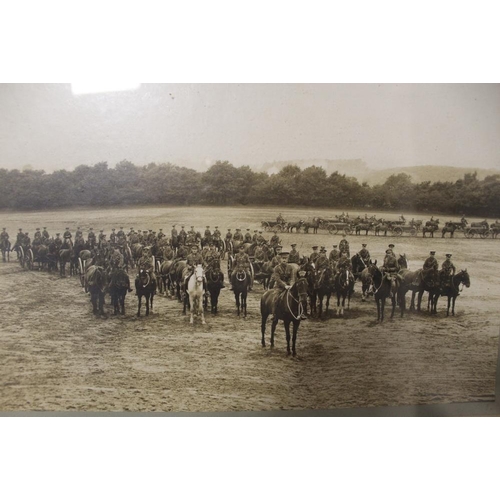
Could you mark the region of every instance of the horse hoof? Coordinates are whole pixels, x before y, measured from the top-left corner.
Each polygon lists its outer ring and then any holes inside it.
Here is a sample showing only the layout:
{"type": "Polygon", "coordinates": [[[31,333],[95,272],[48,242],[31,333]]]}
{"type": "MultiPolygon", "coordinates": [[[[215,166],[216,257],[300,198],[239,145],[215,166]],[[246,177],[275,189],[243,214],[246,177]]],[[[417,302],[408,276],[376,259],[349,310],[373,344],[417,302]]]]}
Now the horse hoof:
{"type": "Polygon", "coordinates": [[[138,314],[135,316],[140,317],[140,313],[136,313],[138,314]]]}
{"type": "Polygon", "coordinates": [[[294,350],[292,353],[293,358],[294,357],[296,357],[296,353],[294,350]]]}
{"type": "Polygon", "coordinates": [[[287,356],[290,356],[291,354],[291,352],[289,351],[287,351],[287,356]]]}

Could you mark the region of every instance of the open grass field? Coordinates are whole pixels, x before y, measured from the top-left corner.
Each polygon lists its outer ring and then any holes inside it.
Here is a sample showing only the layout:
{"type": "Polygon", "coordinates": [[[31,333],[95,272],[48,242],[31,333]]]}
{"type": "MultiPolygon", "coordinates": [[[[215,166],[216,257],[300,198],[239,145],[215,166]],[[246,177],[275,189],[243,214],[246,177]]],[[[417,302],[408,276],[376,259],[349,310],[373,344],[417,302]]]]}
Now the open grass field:
{"type": "MultiPolygon", "coordinates": [[[[28,410],[123,411],[232,411],[336,408],[462,402],[493,401],[500,318],[498,304],[500,296],[500,240],[465,239],[460,232],[452,239],[432,238],[349,236],[351,253],[367,243],[372,256],[381,262],[388,244],[394,242],[396,253],[406,253],[412,271],[420,268],[432,249],[441,264],[449,251],[458,270],[468,268],[472,285],[457,298],[456,317],[446,317],[444,299],[438,303],[438,315],[432,318],[427,312],[406,315],[378,325],[375,301],[361,302],[359,282],[349,309],[342,319],[334,317],[333,299],[328,317],[324,320],[310,319],[301,323],[297,344],[298,358],[287,357],[283,325],[278,325],[275,350],[261,347],[259,301],[263,286],[256,284],[248,299],[248,318],[237,318],[233,294],[227,288],[221,292],[218,316],[207,315],[207,326],[197,321],[191,326],[178,301],[156,295],[152,316],[136,318],[137,300],[133,293],[126,296],[126,317],[93,317],[89,298],[80,286],[78,279],[21,269],[12,253],[10,263],[0,263],[0,307],[3,313],[0,334],[0,411],[28,410]]],[[[259,229],[261,220],[275,220],[278,208],[135,207],[94,210],[85,209],[48,212],[2,213],[0,218],[14,242],[18,227],[33,234],[36,227],[46,226],[51,235],[69,226],[74,234],[77,224],[86,233],[89,227],[110,233],[112,228],[161,229],[168,234],[173,223],[193,225],[199,230],[217,225],[224,235],[228,228],[259,229]]],[[[295,242],[300,253],[310,254],[312,244],[325,245],[329,251],[342,237],[322,231],[318,234],[282,234],[285,251],[295,242]]],[[[301,208],[280,210],[287,221],[321,216],[330,217],[335,211],[301,208]]],[[[425,218],[414,213],[405,217],[425,218]]],[[[105,308],[110,312],[108,296],[105,308]]]]}

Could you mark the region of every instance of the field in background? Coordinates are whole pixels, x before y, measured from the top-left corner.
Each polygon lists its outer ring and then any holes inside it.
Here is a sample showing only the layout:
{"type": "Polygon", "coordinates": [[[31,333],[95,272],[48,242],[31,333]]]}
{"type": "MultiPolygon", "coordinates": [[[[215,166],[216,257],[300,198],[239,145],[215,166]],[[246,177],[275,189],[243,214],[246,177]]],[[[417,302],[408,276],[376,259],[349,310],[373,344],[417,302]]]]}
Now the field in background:
{"type": "MultiPolygon", "coordinates": [[[[438,317],[411,314],[377,325],[375,301],[360,302],[359,285],[344,319],[335,318],[331,312],[327,321],[305,320],[299,329],[297,360],[286,356],[283,326],[279,323],[275,350],[260,348],[259,300],[263,287],[256,285],[248,300],[248,318],[240,319],[236,316],[233,295],[227,289],[222,292],[218,317],[207,316],[207,325],[190,326],[177,301],[156,296],[153,316],[136,318],[136,297],[128,294],[126,318],[94,318],[88,297],[79,286],[77,279],[26,271],[14,262],[0,265],[0,303],[3,313],[0,347],[2,351],[0,410],[221,411],[336,408],[345,407],[482,401],[493,400],[499,327],[500,263],[497,258],[500,240],[468,240],[459,232],[454,239],[395,238],[349,236],[351,251],[357,251],[366,242],[373,258],[382,259],[388,244],[393,242],[397,253],[406,253],[412,270],[419,268],[432,249],[440,262],[449,251],[457,268],[468,268],[472,285],[457,298],[457,317],[445,318],[443,299],[439,300],[438,317]]],[[[98,210],[72,210],[48,212],[2,213],[1,218],[14,241],[18,227],[33,234],[36,227],[46,226],[51,234],[64,231],[64,227],[103,230],[109,235],[111,228],[160,229],[169,234],[172,224],[194,225],[198,230],[217,225],[224,235],[228,228],[259,229],[261,220],[275,220],[278,208],[205,207],[136,207],[98,210]]],[[[342,238],[320,230],[320,234],[281,234],[285,249],[295,242],[299,251],[308,254],[315,243],[330,248],[342,238]]],[[[286,220],[306,219],[315,216],[329,217],[338,211],[302,208],[281,210],[286,220]]],[[[407,219],[425,217],[404,213],[407,219]]]]}

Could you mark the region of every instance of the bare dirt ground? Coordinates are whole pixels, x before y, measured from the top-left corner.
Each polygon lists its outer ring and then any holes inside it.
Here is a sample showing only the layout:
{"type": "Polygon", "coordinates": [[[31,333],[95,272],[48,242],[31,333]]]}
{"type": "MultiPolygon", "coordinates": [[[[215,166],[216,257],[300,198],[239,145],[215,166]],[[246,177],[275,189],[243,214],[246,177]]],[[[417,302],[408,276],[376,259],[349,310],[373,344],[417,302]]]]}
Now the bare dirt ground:
{"type": "MultiPolygon", "coordinates": [[[[192,327],[177,301],[156,296],[152,316],[135,317],[137,298],[132,294],[127,295],[125,317],[94,318],[90,304],[77,278],[62,278],[42,272],[22,270],[13,257],[9,264],[0,263],[0,305],[2,310],[0,379],[0,411],[30,410],[123,411],[233,411],[335,408],[461,402],[494,401],[499,325],[498,300],[500,296],[499,240],[468,240],[459,232],[454,239],[411,237],[394,238],[349,236],[351,251],[357,251],[365,241],[373,257],[381,260],[389,242],[394,242],[398,253],[406,253],[412,270],[419,268],[432,249],[441,263],[449,251],[457,268],[468,268],[472,285],[457,299],[456,316],[446,318],[443,298],[438,306],[437,318],[423,312],[377,325],[375,301],[361,302],[359,285],[344,319],[336,318],[332,307],[326,320],[310,319],[301,323],[297,344],[298,358],[287,357],[283,325],[278,325],[275,350],[260,347],[260,323],[259,302],[263,287],[256,285],[248,300],[248,318],[236,317],[233,294],[227,289],[221,293],[218,316],[208,315],[205,327],[198,320],[192,327]]],[[[98,210],[78,210],[0,214],[13,240],[19,227],[33,234],[36,227],[46,226],[51,234],[63,231],[65,227],[111,231],[112,227],[159,230],[169,233],[173,223],[193,225],[200,230],[218,225],[224,235],[228,228],[259,229],[261,220],[275,220],[276,208],[133,207],[98,210]]],[[[313,244],[324,245],[330,250],[341,238],[322,231],[318,234],[282,235],[285,250],[295,241],[300,251],[309,255],[313,244]]],[[[315,209],[281,210],[287,221],[319,215],[330,216],[335,212],[315,209]]]]}

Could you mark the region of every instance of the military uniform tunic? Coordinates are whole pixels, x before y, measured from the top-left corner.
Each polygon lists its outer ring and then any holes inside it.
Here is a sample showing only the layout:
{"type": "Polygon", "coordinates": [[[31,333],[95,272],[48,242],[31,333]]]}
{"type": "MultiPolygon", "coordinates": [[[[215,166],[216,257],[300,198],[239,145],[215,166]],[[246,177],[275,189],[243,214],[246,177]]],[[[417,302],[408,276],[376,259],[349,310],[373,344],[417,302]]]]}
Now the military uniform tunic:
{"type": "Polygon", "coordinates": [[[300,261],[300,256],[298,251],[294,249],[292,249],[289,254],[288,259],[288,263],[294,263],[298,264],[300,261]]]}

